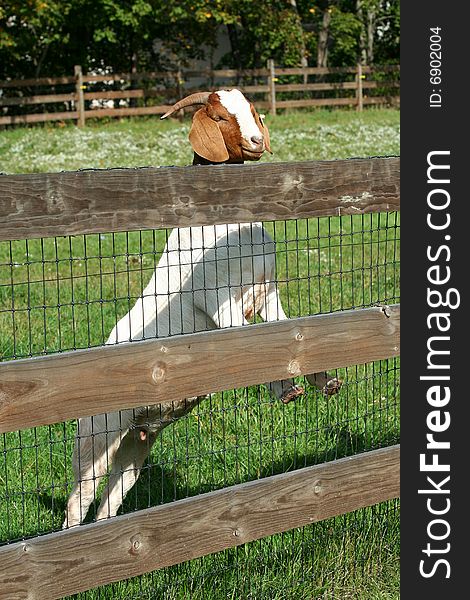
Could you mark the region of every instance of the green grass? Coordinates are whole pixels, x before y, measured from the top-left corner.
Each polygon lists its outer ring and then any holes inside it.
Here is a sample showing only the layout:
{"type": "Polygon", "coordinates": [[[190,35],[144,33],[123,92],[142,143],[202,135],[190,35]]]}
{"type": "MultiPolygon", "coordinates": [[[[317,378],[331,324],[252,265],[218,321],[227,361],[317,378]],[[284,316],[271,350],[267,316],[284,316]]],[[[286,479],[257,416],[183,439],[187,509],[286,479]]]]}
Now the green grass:
{"type": "MultiPolygon", "coordinates": [[[[46,172],[87,168],[127,167],[168,165],[181,166],[191,164],[192,154],[187,138],[190,122],[162,121],[155,117],[149,119],[113,121],[104,125],[102,121],[91,122],[85,129],[79,129],[70,123],[63,127],[53,126],[6,129],[0,133],[0,171],[8,173],[35,172],[46,172]]],[[[295,112],[273,118],[268,115],[267,123],[271,133],[271,143],[274,154],[261,160],[267,161],[325,160],[344,158],[399,154],[399,113],[395,110],[377,110],[373,109],[358,113],[351,111],[333,111],[295,112]]]]}
{"type": "MultiPolygon", "coordinates": [[[[395,443],[399,435],[399,363],[397,358],[339,370],[344,385],[339,395],[327,399],[307,384],[305,397],[286,406],[272,401],[263,385],[211,395],[194,412],[167,429],[158,440],[136,486],[130,492],[123,506],[126,512],[395,443]]],[[[78,596],[89,598],[215,599],[230,598],[331,598],[398,599],[398,503],[390,502],[106,587],[78,596]]],[[[163,249],[166,234],[161,230],[0,243],[0,353],[4,360],[103,344],[116,320],[125,314],[146,284],[163,249]]],[[[304,220],[265,225],[276,238],[279,287],[284,308],[291,317],[399,301],[399,215],[381,214],[304,220]]],[[[21,128],[0,133],[0,169],[9,172],[53,171],[63,169],[190,163],[186,137],[189,125],[152,119],[92,124],[83,131],[70,127],[21,128]]],[[[0,539],[5,542],[60,529],[71,473],[74,422],[4,434],[0,444],[0,539]]],[[[269,120],[276,161],[398,154],[398,112],[373,110],[360,114],[350,111],[292,113],[269,120]]]]}

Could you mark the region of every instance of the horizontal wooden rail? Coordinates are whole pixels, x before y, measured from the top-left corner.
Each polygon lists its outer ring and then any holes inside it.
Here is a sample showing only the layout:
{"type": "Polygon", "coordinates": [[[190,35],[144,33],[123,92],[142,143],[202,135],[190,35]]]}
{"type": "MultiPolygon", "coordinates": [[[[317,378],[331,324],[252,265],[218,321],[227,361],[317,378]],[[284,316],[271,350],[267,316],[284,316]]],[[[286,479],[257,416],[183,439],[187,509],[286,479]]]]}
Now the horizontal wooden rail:
{"type": "MultiPolygon", "coordinates": [[[[128,72],[103,75],[89,75],[85,74],[83,77],[83,82],[97,82],[129,80],[175,79],[179,74],[175,71],[153,71],[147,72],[130,73],[128,72]]],[[[221,78],[225,77],[229,78],[238,77],[242,78],[247,77],[260,77],[269,75],[267,69],[251,69],[238,71],[234,69],[215,70],[205,69],[199,70],[185,70],[180,72],[179,75],[185,78],[196,78],[200,77],[211,78],[221,78]]]]}
{"type": "Polygon", "coordinates": [[[274,220],[398,210],[400,205],[399,178],[399,157],[328,161],[185,167],[97,170],[44,174],[0,175],[0,239],[26,239],[44,236],[69,235],[151,228],[274,220]]]}
{"type": "Polygon", "coordinates": [[[97,99],[107,100],[110,99],[142,98],[148,97],[153,95],[158,92],[154,90],[134,89],[125,89],[127,90],[113,91],[107,91],[105,90],[93,92],[84,92],[84,99],[88,100],[97,99]]]}
{"type": "MultiPolygon", "coordinates": [[[[275,72],[276,76],[299,75],[316,75],[339,74],[357,73],[357,67],[285,67],[276,67],[275,72]]],[[[364,73],[368,72],[368,67],[364,67],[364,73]]]]}
{"type": "Polygon", "coordinates": [[[204,70],[182,70],[181,75],[184,77],[195,78],[203,76],[205,77],[224,78],[232,78],[261,77],[265,77],[269,75],[268,69],[264,68],[259,68],[257,69],[243,69],[239,70],[235,69],[218,69],[212,70],[208,69],[204,70]]]}
{"type": "MultiPolygon", "coordinates": [[[[317,75],[340,74],[352,74],[357,73],[357,66],[352,67],[292,67],[288,68],[276,67],[275,70],[276,76],[297,75],[317,75]]],[[[399,65],[379,65],[375,66],[362,66],[362,72],[365,74],[380,72],[390,72],[399,71],[399,65]]]]}
{"type": "Polygon", "coordinates": [[[50,77],[36,78],[20,79],[0,80],[0,88],[17,87],[25,87],[48,86],[53,85],[72,84],[76,81],[74,76],[64,76],[62,77],[50,77]]]}
{"type": "Polygon", "coordinates": [[[277,108],[301,108],[308,107],[331,106],[339,106],[356,105],[358,100],[354,97],[343,97],[339,98],[329,98],[307,99],[285,100],[276,100],[276,104],[277,108]]]}
{"type": "MultiPolygon", "coordinates": [[[[159,89],[128,89],[120,91],[101,91],[85,92],[83,97],[87,100],[96,99],[115,99],[138,98],[149,98],[164,95],[177,90],[170,90],[167,88],[161,88],[159,89]]],[[[244,86],[239,86],[236,88],[246,93],[266,93],[268,90],[268,86],[264,85],[248,85],[244,86]]],[[[198,88],[184,90],[188,94],[198,90],[198,88]]],[[[218,85],[206,88],[213,90],[218,90],[218,85]]],[[[226,86],[226,89],[233,89],[229,86],[226,86]]]]}
{"type": "Polygon", "coordinates": [[[113,117],[131,116],[154,115],[163,114],[170,109],[170,105],[157,105],[153,106],[139,107],[131,108],[133,107],[113,108],[99,108],[85,111],[84,113],[87,119],[90,118],[113,117]]]}
{"type": "Polygon", "coordinates": [[[65,112],[57,112],[34,114],[29,114],[5,116],[0,116],[0,125],[6,125],[23,124],[62,120],[73,119],[77,119],[78,115],[78,111],[69,111],[65,112]]]}
{"type": "MultiPolygon", "coordinates": [[[[300,84],[276,84],[276,92],[311,91],[334,91],[343,89],[350,90],[357,90],[357,83],[353,81],[349,82],[314,83],[308,84],[298,83],[300,84]]],[[[389,81],[380,82],[370,81],[364,81],[362,84],[363,89],[372,89],[384,87],[399,87],[399,82],[389,81]]]]}
{"type": "Polygon", "coordinates": [[[30,427],[64,421],[73,418],[121,409],[154,404],[226,390],[388,358],[399,355],[399,305],[389,307],[375,307],[252,325],[115,345],[0,363],[0,433],[30,427]]]}
{"type": "Polygon", "coordinates": [[[376,105],[389,104],[393,106],[400,104],[400,96],[366,96],[363,100],[363,105],[376,105]]]}
{"type": "Polygon", "coordinates": [[[87,525],[13,544],[0,548],[0,600],[51,600],[223,550],[274,534],[343,514],[399,496],[399,446],[393,446],[235,486],[87,525]]]}
{"type": "Polygon", "coordinates": [[[24,97],[12,97],[0,98],[0,106],[26,105],[37,104],[45,104],[63,102],[68,102],[76,100],[76,93],[66,93],[64,94],[47,94],[24,97]]]}

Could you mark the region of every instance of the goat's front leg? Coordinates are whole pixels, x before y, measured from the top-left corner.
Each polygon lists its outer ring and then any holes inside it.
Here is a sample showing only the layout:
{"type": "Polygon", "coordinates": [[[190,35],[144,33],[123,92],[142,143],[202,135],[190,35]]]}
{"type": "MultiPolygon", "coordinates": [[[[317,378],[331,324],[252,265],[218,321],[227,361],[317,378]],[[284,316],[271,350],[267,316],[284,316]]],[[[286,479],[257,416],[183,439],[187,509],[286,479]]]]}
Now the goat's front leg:
{"type": "Polygon", "coordinates": [[[102,478],[106,475],[108,467],[117,451],[121,440],[122,432],[120,424],[119,413],[111,413],[78,419],[73,458],[74,484],[68,500],[63,528],[79,525],[85,518],[90,505],[96,496],[96,492],[102,478]]]}
{"type": "MultiPolygon", "coordinates": [[[[281,303],[277,286],[272,282],[267,284],[267,290],[266,299],[259,313],[261,317],[264,321],[282,320],[286,320],[287,316],[284,311],[281,303]]],[[[288,379],[272,382],[266,385],[275,396],[279,398],[285,403],[289,402],[302,394],[304,390],[299,386],[295,385],[292,379],[288,379]]],[[[338,393],[343,382],[335,377],[329,378],[326,372],[305,375],[307,380],[312,385],[323,391],[324,395],[332,395],[338,393]]]]}
{"type": "Polygon", "coordinates": [[[127,433],[120,445],[114,459],[108,482],[103,492],[100,505],[97,512],[97,520],[108,518],[116,515],[127,494],[137,481],[142,467],[158,435],[164,428],[178,420],[192,410],[204,397],[200,396],[192,398],[162,404],[150,407],[134,416],[132,427],[127,433]]]}
{"type": "Polygon", "coordinates": [[[157,436],[156,433],[150,432],[143,435],[141,430],[137,429],[130,429],[122,441],[117,452],[116,452],[108,482],[103,492],[100,505],[97,512],[96,519],[98,520],[110,517],[115,516],[128,492],[135,483],[139,476],[141,467],[146,459],[157,436]]]}

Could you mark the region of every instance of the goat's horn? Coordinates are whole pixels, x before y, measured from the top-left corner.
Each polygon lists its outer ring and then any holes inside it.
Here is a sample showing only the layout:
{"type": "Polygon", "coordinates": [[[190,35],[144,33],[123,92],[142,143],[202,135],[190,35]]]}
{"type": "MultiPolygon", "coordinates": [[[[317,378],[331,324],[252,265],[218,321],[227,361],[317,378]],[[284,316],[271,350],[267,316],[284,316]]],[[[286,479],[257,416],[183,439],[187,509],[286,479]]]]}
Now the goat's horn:
{"type": "Polygon", "coordinates": [[[194,105],[207,103],[211,92],[198,92],[190,95],[186,97],[174,104],[172,108],[160,117],[163,119],[178,111],[183,108],[194,105]]]}

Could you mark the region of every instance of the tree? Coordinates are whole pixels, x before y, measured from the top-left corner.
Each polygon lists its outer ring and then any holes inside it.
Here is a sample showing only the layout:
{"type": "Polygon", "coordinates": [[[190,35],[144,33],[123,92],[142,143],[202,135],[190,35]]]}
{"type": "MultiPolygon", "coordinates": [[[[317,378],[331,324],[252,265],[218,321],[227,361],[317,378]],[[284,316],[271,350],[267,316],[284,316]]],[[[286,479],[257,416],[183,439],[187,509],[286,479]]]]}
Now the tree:
{"type": "Polygon", "coordinates": [[[385,48],[392,41],[394,61],[398,61],[399,35],[399,15],[400,7],[399,0],[356,0],[356,10],[358,19],[361,25],[359,40],[361,61],[364,64],[373,64],[376,60],[376,52],[382,55],[385,48]]]}
{"type": "Polygon", "coordinates": [[[279,65],[292,66],[306,65],[331,66],[354,65],[360,56],[363,61],[397,62],[399,55],[399,0],[256,0],[112,0],[2,0],[0,7],[0,79],[46,75],[71,75],[74,64],[81,64],[84,71],[97,70],[105,72],[188,67],[195,58],[204,58],[204,52],[210,56],[217,43],[217,32],[226,29],[230,40],[231,52],[224,57],[219,65],[239,68],[264,67],[270,57],[279,65]]]}
{"type": "Polygon", "coordinates": [[[54,52],[58,45],[65,42],[67,44],[69,40],[64,29],[71,7],[71,0],[62,1],[52,0],[45,1],[41,0],[3,0],[0,10],[0,77],[16,77],[21,76],[38,77],[50,65],[56,65],[57,61],[54,52]]]}

